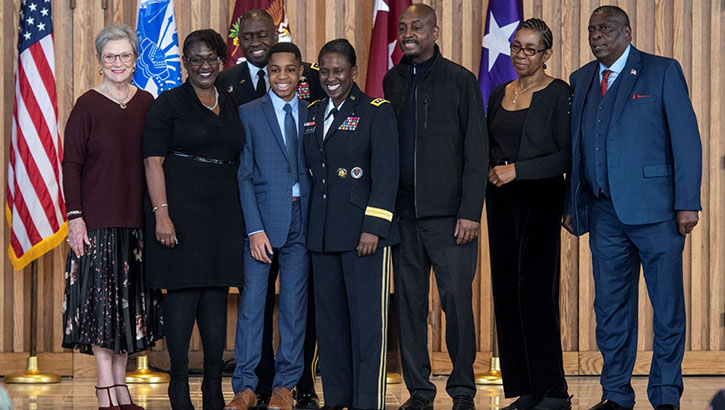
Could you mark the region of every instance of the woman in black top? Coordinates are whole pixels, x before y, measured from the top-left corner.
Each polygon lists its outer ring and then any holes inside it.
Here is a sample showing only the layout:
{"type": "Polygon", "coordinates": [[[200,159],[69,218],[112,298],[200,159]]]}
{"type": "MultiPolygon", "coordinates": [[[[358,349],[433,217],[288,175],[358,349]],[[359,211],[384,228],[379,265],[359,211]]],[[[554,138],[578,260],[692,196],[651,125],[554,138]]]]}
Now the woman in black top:
{"type": "Polygon", "coordinates": [[[224,40],[214,30],[200,30],[190,33],[183,43],[183,63],[188,73],[188,80],[179,87],[162,93],[154,103],[147,116],[144,133],[144,161],[149,194],[145,205],[147,281],[150,287],[167,289],[163,304],[167,310],[164,326],[171,364],[171,378],[169,393],[172,409],[192,409],[188,383],[188,350],[194,322],[198,324],[204,351],[204,380],[202,386],[204,408],[221,410],[225,404],[221,389],[222,356],[226,334],[227,287],[242,285],[242,249],[244,226],[236,179],[238,159],[246,138],[234,104],[227,93],[217,91],[214,82],[227,55],[224,40]]]}
{"type": "Polygon", "coordinates": [[[551,57],[552,33],[542,20],[530,19],[520,25],[511,44],[511,62],[518,75],[517,79],[494,89],[489,100],[487,123],[489,132],[491,168],[486,198],[493,294],[505,397],[521,396],[505,410],[548,409],[569,409],[571,405],[563,370],[559,320],[560,231],[565,189],[563,174],[570,168],[570,133],[569,129],[571,89],[566,83],[547,75],[545,62],[551,57]]]}

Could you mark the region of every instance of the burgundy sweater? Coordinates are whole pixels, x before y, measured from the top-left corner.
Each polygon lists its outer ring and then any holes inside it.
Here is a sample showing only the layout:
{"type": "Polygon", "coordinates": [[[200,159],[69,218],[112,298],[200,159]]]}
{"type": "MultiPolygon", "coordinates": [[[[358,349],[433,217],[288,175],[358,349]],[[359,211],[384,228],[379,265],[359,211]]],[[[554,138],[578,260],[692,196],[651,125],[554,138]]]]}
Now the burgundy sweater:
{"type": "Polygon", "coordinates": [[[138,90],[128,103],[126,109],[121,109],[118,104],[94,90],[89,90],[78,99],[70,114],[65,130],[64,155],[62,163],[63,175],[63,185],[67,211],[81,210],[83,215],[70,215],[69,220],[82,216],[89,231],[108,227],[139,228],[143,227],[143,214],[142,209],[145,184],[142,150],[142,136],[146,114],[154,97],[146,91],[138,90]]]}

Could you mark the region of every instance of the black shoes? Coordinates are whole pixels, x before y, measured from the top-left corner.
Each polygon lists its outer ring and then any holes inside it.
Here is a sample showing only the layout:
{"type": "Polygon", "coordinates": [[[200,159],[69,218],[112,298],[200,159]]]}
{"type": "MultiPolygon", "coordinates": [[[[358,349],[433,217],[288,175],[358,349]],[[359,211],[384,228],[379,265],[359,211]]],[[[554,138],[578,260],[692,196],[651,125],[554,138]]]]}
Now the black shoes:
{"type": "Polygon", "coordinates": [[[265,393],[260,393],[256,394],[257,398],[257,403],[255,407],[256,410],[265,410],[267,407],[271,398],[271,392],[263,392],[265,393]]]}
{"type": "Polygon", "coordinates": [[[544,397],[532,410],[571,410],[571,400],[573,396],[570,396],[565,398],[551,397],[544,397]]]}
{"type": "Polygon", "coordinates": [[[427,401],[423,399],[416,396],[412,396],[397,410],[433,410],[433,401],[427,401]]]}
{"type": "Polygon", "coordinates": [[[475,410],[475,406],[473,398],[468,396],[458,396],[453,398],[453,410],[475,410]]]}
{"type": "Polygon", "coordinates": [[[516,400],[506,407],[500,410],[531,410],[535,408],[538,403],[531,394],[526,394],[521,396],[516,400]]]}
{"type": "Polygon", "coordinates": [[[620,405],[615,402],[609,400],[605,400],[598,403],[589,409],[590,410],[631,410],[634,408],[630,407],[624,407],[620,405]]]}
{"type": "Polygon", "coordinates": [[[195,410],[190,398],[190,391],[188,381],[188,377],[172,377],[168,387],[168,392],[171,408],[174,410],[195,410]]]}
{"type": "Polygon", "coordinates": [[[295,405],[296,409],[311,410],[316,410],[320,409],[319,402],[319,398],[314,390],[298,390],[296,393],[296,403],[295,405]]]}

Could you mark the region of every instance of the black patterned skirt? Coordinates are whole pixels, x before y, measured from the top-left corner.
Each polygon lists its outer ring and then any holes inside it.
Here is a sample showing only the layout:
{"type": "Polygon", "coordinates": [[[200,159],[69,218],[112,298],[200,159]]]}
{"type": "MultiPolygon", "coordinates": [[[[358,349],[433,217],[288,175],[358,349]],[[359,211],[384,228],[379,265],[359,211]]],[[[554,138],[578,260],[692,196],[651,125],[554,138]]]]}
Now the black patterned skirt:
{"type": "Polygon", "coordinates": [[[66,285],[63,306],[64,331],[62,344],[64,348],[77,348],[83,353],[92,354],[91,344],[112,350],[117,354],[132,353],[148,349],[163,337],[161,295],[159,290],[145,288],[142,256],[144,243],[141,229],[127,228],[103,228],[88,232],[90,243],[86,248],[86,253],[79,259],[71,249],[66,263],[65,280],[66,285]]]}

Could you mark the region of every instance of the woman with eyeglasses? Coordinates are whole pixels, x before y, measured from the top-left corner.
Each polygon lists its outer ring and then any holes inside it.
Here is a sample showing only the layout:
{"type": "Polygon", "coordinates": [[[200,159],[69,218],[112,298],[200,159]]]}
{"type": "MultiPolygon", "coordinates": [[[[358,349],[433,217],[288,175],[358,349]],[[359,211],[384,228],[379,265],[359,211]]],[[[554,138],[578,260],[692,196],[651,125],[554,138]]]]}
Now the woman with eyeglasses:
{"type": "Polygon", "coordinates": [[[228,286],[242,286],[244,225],[237,184],[238,159],[245,141],[245,135],[234,104],[227,93],[218,91],[214,84],[227,54],[225,42],[213,29],[193,31],[184,41],[182,58],[188,77],[184,84],[161,94],[152,106],[146,120],[143,151],[148,193],[145,205],[147,247],[147,282],[150,287],[166,289],[164,328],[171,363],[169,393],[172,409],[192,409],[188,380],[188,351],[194,323],[198,325],[204,352],[203,408],[211,410],[220,410],[225,406],[221,388],[222,358],[226,336],[226,315],[228,286]]]}
{"type": "Polygon", "coordinates": [[[510,48],[511,63],[519,78],[494,88],[489,99],[487,120],[490,148],[490,168],[486,199],[493,296],[505,397],[518,397],[506,410],[555,409],[570,409],[571,404],[563,369],[559,317],[560,233],[565,190],[564,173],[569,171],[571,160],[571,146],[569,125],[571,89],[565,82],[545,74],[546,64],[552,54],[552,33],[543,20],[529,18],[518,27],[510,48]]]}
{"type": "Polygon", "coordinates": [[[99,409],[143,409],[134,404],[124,381],[128,354],[146,350],[162,337],[160,295],[159,291],[146,288],[144,282],[143,245],[143,216],[144,174],[141,152],[144,121],[153,99],[152,95],[129,84],[139,55],[136,31],[126,25],[109,25],[100,31],[95,40],[101,83],[78,98],[66,123],[62,171],[68,221],[68,241],[70,246],[65,273],[66,285],[63,306],[63,347],[94,355],[97,368],[97,394],[99,409]]]}

